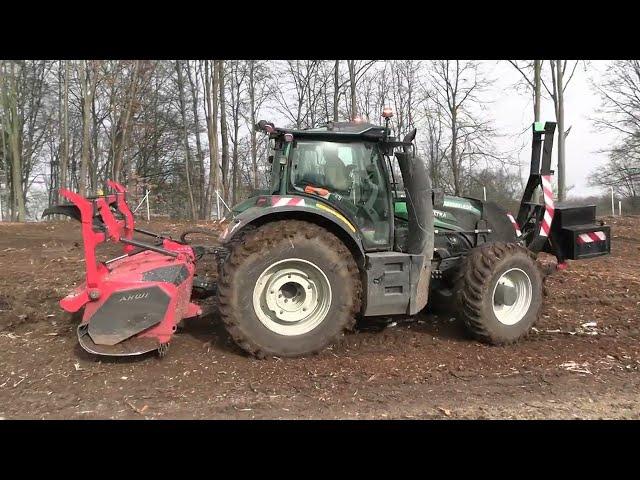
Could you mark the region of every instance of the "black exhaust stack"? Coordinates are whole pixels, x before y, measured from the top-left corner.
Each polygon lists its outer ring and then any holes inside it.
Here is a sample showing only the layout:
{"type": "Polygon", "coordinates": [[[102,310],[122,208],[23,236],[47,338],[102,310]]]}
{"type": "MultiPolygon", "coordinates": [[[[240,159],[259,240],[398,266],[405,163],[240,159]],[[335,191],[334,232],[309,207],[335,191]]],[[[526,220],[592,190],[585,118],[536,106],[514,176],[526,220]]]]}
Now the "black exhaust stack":
{"type": "Polygon", "coordinates": [[[406,252],[412,255],[411,267],[411,286],[412,292],[409,311],[410,315],[416,314],[424,308],[428,300],[429,284],[431,273],[431,261],[433,257],[434,243],[434,224],[432,191],[430,177],[425,162],[416,156],[413,148],[409,146],[415,137],[416,128],[404,138],[403,143],[408,143],[403,148],[404,152],[395,152],[402,175],[404,184],[409,225],[406,252]]]}
{"type": "MultiPolygon", "coordinates": [[[[432,191],[430,177],[425,163],[412,152],[409,147],[405,145],[404,152],[395,152],[403,178],[409,223],[408,237],[406,251],[411,254],[418,255],[424,255],[429,260],[433,258],[434,235],[434,224],[432,191]]],[[[404,138],[403,143],[411,143],[415,137],[416,128],[404,138]]]]}

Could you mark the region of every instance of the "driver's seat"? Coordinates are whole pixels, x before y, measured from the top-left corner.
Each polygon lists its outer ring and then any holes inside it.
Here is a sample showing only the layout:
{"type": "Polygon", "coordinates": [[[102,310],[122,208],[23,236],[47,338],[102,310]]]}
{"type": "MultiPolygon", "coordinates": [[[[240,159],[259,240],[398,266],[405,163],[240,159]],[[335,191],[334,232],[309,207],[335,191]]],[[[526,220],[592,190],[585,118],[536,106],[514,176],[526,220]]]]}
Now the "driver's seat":
{"type": "Polygon", "coordinates": [[[325,152],[325,163],[324,167],[325,175],[325,186],[332,191],[345,192],[349,189],[349,174],[346,166],[334,152],[325,152]]]}

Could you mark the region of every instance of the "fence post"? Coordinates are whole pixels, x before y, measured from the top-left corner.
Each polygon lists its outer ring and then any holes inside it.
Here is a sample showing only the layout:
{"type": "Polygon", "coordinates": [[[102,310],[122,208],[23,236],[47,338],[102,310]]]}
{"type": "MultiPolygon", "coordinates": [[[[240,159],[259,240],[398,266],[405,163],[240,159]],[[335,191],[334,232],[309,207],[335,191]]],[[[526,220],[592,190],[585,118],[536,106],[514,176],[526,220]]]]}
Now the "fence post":
{"type": "Polygon", "coordinates": [[[611,202],[612,212],[612,216],[615,216],[615,212],[614,195],[613,188],[611,185],[611,202]]]}
{"type": "Polygon", "coordinates": [[[150,222],[150,204],[149,206],[150,189],[146,187],[145,186],[146,194],[146,201],[147,217],[147,221],[150,222]]]}

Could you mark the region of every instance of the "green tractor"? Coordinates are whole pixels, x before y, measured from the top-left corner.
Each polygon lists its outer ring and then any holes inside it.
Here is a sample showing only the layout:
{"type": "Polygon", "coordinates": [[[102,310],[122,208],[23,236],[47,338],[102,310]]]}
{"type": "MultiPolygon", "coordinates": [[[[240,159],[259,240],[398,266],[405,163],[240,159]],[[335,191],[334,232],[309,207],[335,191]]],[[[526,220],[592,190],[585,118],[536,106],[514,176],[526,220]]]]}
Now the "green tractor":
{"type": "Polygon", "coordinates": [[[192,233],[213,234],[198,228],[185,231],[178,240],[135,227],[134,216],[126,203],[127,189],[115,182],[107,182],[113,193],[87,198],[62,188],[59,193],[70,202],[48,208],[42,215],[66,215],[81,222],[87,279],[59,302],[66,312],[83,312],[77,331],[80,346],[94,355],[127,356],[155,351],[164,356],[182,320],[204,315],[204,311],[197,301],[217,295],[219,313],[231,336],[246,351],[256,356],[294,357],[320,351],[356,325],[355,320],[415,315],[430,305],[453,307],[475,338],[494,344],[512,343],[524,336],[539,317],[542,305],[542,275],[535,258],[542,250],[556,256],[558,269],[566,267],[566,260],[593,257],[610,253],[610,227],[595,223],[595,206],[567,207],[554,206],[550,166],[555,123],[534,124],[530,175],[516,218],[496,203],[445,195],[431,187],[426,165],[415,155],[415,129],[400,141],[390,136],[389,121],[392,112],[386,111],[384,127],[358,122],[330,123],[321,129],[287,130],[261,120],[256,128],[267,135],[272,148],[270,187],[236,206],[228,216],[218,246],[192,245],[186,237],[192,233]],[[213,256],[219,265],[217,285],[196,271],[203,255],[213,256]],[[123,255],[99,262],[95,250],[106,241],[123,244],[123,255]],[[152,244],[133,237],[135,233],[152,238],[152,244]],[[539,186],[542,191],[542,202],[533,201],[539,186]]]}
{"type": "Polygon", "coordinates": [[[421,312],[428,303],[454,308],[473,336],[491,344],[509,344],[525,336],[541,314],[543,276],[535,258],[542,250],[557,257],[557,268],[566,268],[566,259],[582,259],[610,253],[609,227],[596,223],[594,206],[572,207],[554,206],[550,166],[555,123],[534,123],[531,171],[517,217],[493,202],[450,196],[432,188],[425,163],[416,156],[415,129],[401,140],[392,137],[389,125],[390,111],[384,110],[385,126],[356,122],[329,122],[325,127],[302,130],[283,129],[261,120],[255,128],[270,137],[270,188],[233,207],[220,238],[224,254],[220,255],[217,291],[220,315],[232,338],[246,351],[257,356],[297,357],[323,349],[355,326],[356,318],[410,316],[421,312]],[[538,187],[542,187],[542,202],[533,201],[538,187]]]}

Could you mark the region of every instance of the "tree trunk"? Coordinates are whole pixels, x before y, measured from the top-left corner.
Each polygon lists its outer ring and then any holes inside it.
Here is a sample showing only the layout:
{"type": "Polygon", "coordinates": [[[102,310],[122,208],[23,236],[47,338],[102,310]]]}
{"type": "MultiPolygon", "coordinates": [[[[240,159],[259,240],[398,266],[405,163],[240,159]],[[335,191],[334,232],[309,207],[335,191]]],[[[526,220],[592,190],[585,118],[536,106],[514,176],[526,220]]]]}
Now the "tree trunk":
{"type": "Polygon", "coordinates": [[[139,68],[139,61],[135,61],[131,82],[128,91],[128,102],[118,121],[114,140],[115,144],[113,166],[113,179],[119,183],[124,164],[124,155],[127,143],[127,136],[130,119],[132,115],[136,93],[137,79],[139,68]]]}
{"type": "Polygon", "coordinates": [[[91,187],[94,192],[98,190],[99,182],[98,175],[98,171],[100,167],[99,133],[99,126],[96,105],[96,97],[97,79],[94,79],[92,86],[91,93],[92,104],[91,108],[92,124],[93,128],[92,137],[92,156],[90,166],[90,171],[91,187]]]}
{"type": "MultiPolygon", "coordinates": [[[[4,124],[0,122],[0,143],[2,147],[2,161],[6,163],[9,156],[6,143],[6,133],[4,124]]],[[[9,206],[7,205],[6,198],[3,203],[2,193],[0,190],[0,221],[4,221],[6,217],[3,213],[3,208],[6,208],[9,213],[9,206]]],[[[10,169],[5,167],[4,169],[4,180],[7,187],[10,185],[9,172],[10,169]]],[[[1,91],[0,89],[0,106],[4,106],[4,88],[3,86],[1,91]]],[[[4,107],[2,110],[4,117],[4,107]]]]}
{"type": "Polygon", "coordinates": [[[557,96],[558,104],[557,108],[558,133],[558,200],[561,202],[565,200],[565,140],[564,117],[563,78],[563,72],[562,61],[556,59],[557,85],[557,96]]]}
{"type": "Polygon", "coordinates": [[[205,197],[204,153],[202,147],[200,139],[200,128],[198,106],[198,91],[199,85],[194,80],[190,70],[189,62],[187,60],[187,74],[190,86],[192,103],[192,110],[194,119],[196,134],[196,152],[198,168],[198,173],[197,180],[199,201],[198,202],[199,218],[206,218],[205,213],[206,198],[205,197]]]}
{"type": "Polygon", "coordinates": [[[23,191],[22,176],[22,167],[21,142],[22,128],[17,107],[17,84],[15,68],[15,64],[11,61],[10,63],[11,67],[9,76],[6,72],[6,65],[3,65],[2,86],[2,94],[4,115],[3,136],[5,131],[8,138],[9,153],[11,160],[10,164],[11,174],[11,197],[10,201],[11,211],[11,219],[21,222],[25,221],[26,213],[23,191]]]}
{"type": "Polygon", "coordinates": [[[348,63],[350,82],[350,89],[351,115],[351,120],[354,120],[357,116],[356,89],[355,66],[355,60],[348,60],[347,63],[348,63]]]}
{"type": "Polygon", "coordinates": [[[228,128],[226,113],[226,100],[225,83],[224,64],[222,61],[219,71],[220,114],[220,122],[222,146],[222,184],[224,191],[223,197],[226,202],[230,202],[231,196],[230,194],[232,189],[229,183],[229,151],[228,128]]]}
{"type": "Polygon", "coordinates": [[[338,114],[339,100],[339,67],[340,61],[336,59],[335,63],[334,74],[334,80],[333,103],[333,121],[338,123],[338,118],[339,112],[338,114]]]}
{"type": "Polygon", "coordinates": [[[184,93],[184,88],[181,62],[176,59],[176,67],[178,87],[180,112],[182,121],[183,140],[185,151],[185,174],[186,178],[190,213],[192,221],[193,220],[197,219],[190,175],[190,148],[188,138],[188,134],[186,116],[186,111],[184,93]]]}
{"type": "Polygon", "coordinates": [[[258,175],[257,152],[257,133],[254,127],[257,122],[256,116],[255,93],[255,60],[249,60],[249,89],[250,111],[251,122],[250,129],[251,156],[253,175],[253,183],[254,189],[258,189],[258,175]]]}
{"type": "Polygon", "coordinates": [[[207,122],[210,158],[209,173],[209,178],[206,196],[206,219],[211,219],[212,206],[216,199],[215,194],[218,184],[217,174],[218,164],[218,121],[217,117],[218,105],[218,98],[219,61],[215,59],[212,72],[209,68],[210,63],[206,60],[205,68],[206,82],[205,82],[208,110],[207,122]]]}
{"type": "Polygon", "coordinates": [[[89,161],[89,152],[91,139],[90,136],[90,114],[91,102],[89,72],[88,61],[81,61],[82,103],[82,147],[80,171],[78,182],[79,195],[86,196],[87,192],[87,177],[89,161]]]}
{"type": "Polygon", "coordinates": [[[232,180],[233,186],[232,203],[234,206],[237,202],[238,194],[238,156],[237,145],[234,143],[232,155],[232,180]]]}
{"type": "Polygon", "coordinates": [[[457,153],[457,123],[456,114],[454,110],[452,117],[452,125],[451,129],[452,133],[451,146],[451,159],[452,171],[454,183],[454,194],[458,196],[462,195],[460,178],[461,174],[460,169],[460,165],[458,164],[457,153]]]}
{"type": "MultiPolygon", "coordinates": [[[[69,187],[68,182],[69,150],[69,137],[68,120],[69,98],[69,74],[70,70],[69,65],[69,61],[64,61],[64,74],[62,112],[62,127],[60,133],[61,139],[60,137],[61,150],[59,162],[60,164],[60,176],[59,187],[65,189],[69,187]]],[[[63,203],[63,197],[59,197],[59,201],[63,203]]]]}
{"type": "Polygon", "coordinates": [[[541,60],[534,60],[534,122],[539,122],[540,120],[541,80],[541,60]]]}

